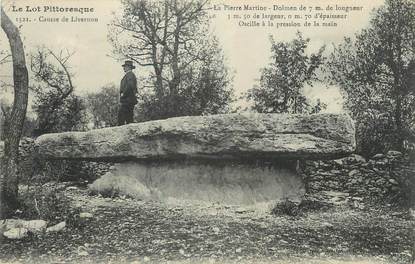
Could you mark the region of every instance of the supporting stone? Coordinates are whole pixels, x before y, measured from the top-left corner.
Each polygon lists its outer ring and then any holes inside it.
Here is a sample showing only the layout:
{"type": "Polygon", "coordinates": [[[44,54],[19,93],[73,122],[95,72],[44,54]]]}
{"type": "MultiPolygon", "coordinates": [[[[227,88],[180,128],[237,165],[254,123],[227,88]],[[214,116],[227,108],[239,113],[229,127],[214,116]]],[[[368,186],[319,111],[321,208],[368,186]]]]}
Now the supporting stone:
{"type": "Polygon", "coordinates": [[[277,201],[287,199],[300,201],[305,191],[302,179],[296,172],[296,161],[276,161],[272,162],[256,161],[217,161],[193,160],[178,161],[129,162],[117,164],[114,169],[90,185],[90,189],[97,192],[109,194],[116,193],[130,196],[141,199],[151,199],[167,201],[177,199],[204,202],[238,205],[252,205],[260,203],[277,201]]]}

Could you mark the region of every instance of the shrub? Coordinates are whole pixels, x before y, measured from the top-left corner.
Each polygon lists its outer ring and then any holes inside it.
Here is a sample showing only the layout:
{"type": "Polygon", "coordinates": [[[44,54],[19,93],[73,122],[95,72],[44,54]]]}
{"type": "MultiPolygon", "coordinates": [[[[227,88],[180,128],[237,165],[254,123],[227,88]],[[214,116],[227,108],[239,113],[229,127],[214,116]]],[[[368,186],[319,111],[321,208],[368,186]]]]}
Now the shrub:
{"type": "Polygon", "coordinates": [[[300,212],[299,209],[298,203],[296,203],[287,199],[282,202],[277,203],[274,207],[271,212],[274,215],[281,215],[298,216],[300,212]]]}
{"type": "Polygon", "coordinates": [[[40,185],[38,186],[29,186],[27,192],[22,192],[19,198],[21,215],[19,215],[20,218],[29,219],[41,219],[47,221],[51,224],[55,224],[64,221],[71,226],[75,226],[78,224],[80,209],[71,207],[71,201],[65,194],[61,188],[57,187],[51,187],[44,185],[40,185]]]}

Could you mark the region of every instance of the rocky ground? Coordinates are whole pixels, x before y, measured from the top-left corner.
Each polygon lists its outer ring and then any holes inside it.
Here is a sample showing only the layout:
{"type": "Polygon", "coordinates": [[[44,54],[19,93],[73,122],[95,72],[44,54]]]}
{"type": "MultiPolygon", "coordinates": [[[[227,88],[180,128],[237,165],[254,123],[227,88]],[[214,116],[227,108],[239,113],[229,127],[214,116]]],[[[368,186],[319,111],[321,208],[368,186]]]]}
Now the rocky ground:
{"type": "Polygon", "coordinates": [[[4,239],[0,247],[0,263],[170,263],[340,263],[410,263],[413,223],[407,211],[390,206],[355,206],[345,203],[316,208],[306,207],[292,215],[271,215],[268,210],[255,210],[248,208],[214,205],[199,205],[182,203],[164,204],[158,202],[140,201],[121,197],[115,198],[107,198],[89,195],[87,189],[70,187],[63,190],[72,199],[74,207],[78,207],[80,211],[92,214],[92,218],[83,218],[75,224],[68,224],[64,230],[57,232],[41,233],[18,240],[4,239]]]}

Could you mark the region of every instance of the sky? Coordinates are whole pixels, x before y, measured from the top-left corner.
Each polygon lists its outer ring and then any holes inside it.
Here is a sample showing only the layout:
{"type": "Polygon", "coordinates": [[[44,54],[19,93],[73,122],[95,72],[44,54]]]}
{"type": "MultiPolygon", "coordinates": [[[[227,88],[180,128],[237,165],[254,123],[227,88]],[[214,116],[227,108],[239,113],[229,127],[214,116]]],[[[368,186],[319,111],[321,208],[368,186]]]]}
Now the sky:
{"type": "MultiPolygon", "coordinates": [[[[222,0],[213,0],[210,10],[212,31],[218,38],[226,56],[226,62],[234,74],[233,86],[238,97],[254,86],[260,76],[260,69],[269,64],[270,50],[269,36],[272,35],[276,41],[289,41],[293,39],[298,29],[310,40],[308,52],[316,52],[322,45],[326,45],[329,52],[333,43],[340,43],[345,36],[352,36],[357,32],[368,25],[370,14],[373,9],[383,4],[383,0],[360,1],[356,0],[264,0],[260,1],[222,0]],[[285,20],[272,19],[274,26],[257,27],[245,26],[251,21],[265,21],[267,24],[269,19],[253,19],[254,14],[259,15],[286,15],[285,20]],[[309,21],[326,22],[335,21],[337,26],[304,27],[305,17],[309,21]],[[301,24],[301,28],[289,27],[275,27],[276,22],[290,22],[290,20],[301,24]],[[346,15],[346,19],[314,18],[320,14],[346,15]],[[350,11],[346,12],[345,7],[361,7],[360,11],[350,11]],[[301,19],[287,19],[287,15],[300,15],[301,19]],[[238,11],[239,6],[243,9],[246,4],[253,10],[238,11]],[[317,6],[321,7],[323,11],[313,10],[317,6]],[[268,10],[254,10],[262,7],[268,10]],[[239,25],[242,20],[245,24],[239,25]],[[243,20],[246,15],[250,17],[243,20]],[[306,7],[303,11],[301,6],[306,7]]],[[[117,85],[124,74],[121,67],[121,62],[116,60],[112,54],[112,47],[107,38],[109,25],[116,14],[121,14],[121,0],[2,0],[2,4],[9,17],[19,26],[25,47],[26,55],[34,51],[40,46],[45,46],[51,50],[58,51],[64,49],[75,52],[69,62],[75,75],[73,80],[77,94],[84,94],[97,91],[103,86],[113,83],[117,85]],[[98,18],[98,22],[79,23],[47,22],[39,22],[41,16],[60,19],[64,16],[72,16],[67,13],[44,12],[45,6],[94,8],[94,12],[76,16],[87,18],[91,17],[98,18]],[[31,22],[16,21],[19,18],[29,18],[31,22]],[[41,12],[36,10],[37,6],[41,7],[41,12]],[[36,11],[28,12],[27,7],[36,11]],[[22,7],[22,11],[17,10],[22,7]]],[[[338,88],[317,83],[312,87],[308,86],[303,89],[310,99],[320,98],[324,102],[328,104],[327,112],[342,112],[342,98],[338,88]]],[[[0,78],[11,81],[12,72],[10,65],[0,65],[0,78]]],[[[8,44],[5,40],[5,34],[0,32],[0,49],[8,49],[8,44]]],[[[143,73],[143,69],[139,67],[135,71],[138,76],[143,73]]],[[[242,100],[237,104],[246,105],[242,100]]]]}

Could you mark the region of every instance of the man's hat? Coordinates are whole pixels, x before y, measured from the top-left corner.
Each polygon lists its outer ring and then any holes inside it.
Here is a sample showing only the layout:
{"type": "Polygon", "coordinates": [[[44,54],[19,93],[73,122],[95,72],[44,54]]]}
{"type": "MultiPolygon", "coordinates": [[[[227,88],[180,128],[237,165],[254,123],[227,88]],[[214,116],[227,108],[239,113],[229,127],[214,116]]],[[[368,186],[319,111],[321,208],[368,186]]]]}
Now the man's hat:
{"type": "Polygon", "coordinates": [[[133,65],[133,61],[129,60],[126,60],[124,64],[121,66],[125,67],[123,66],[128,66],[133,69],[135,69],[135,66],[133,65]]]}

